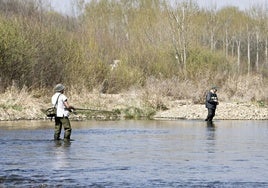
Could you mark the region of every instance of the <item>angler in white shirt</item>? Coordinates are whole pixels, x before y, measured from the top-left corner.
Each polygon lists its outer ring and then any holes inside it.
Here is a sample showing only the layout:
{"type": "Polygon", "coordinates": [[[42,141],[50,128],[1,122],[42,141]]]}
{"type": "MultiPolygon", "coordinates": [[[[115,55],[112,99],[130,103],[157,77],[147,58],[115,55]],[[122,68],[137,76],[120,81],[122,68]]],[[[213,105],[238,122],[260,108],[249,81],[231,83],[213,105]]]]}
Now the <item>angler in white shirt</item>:
{"type": "Polygon", "coordinates": [[[61,84],[57,84],[54,89],[55,93],[51,99],[53,107],[54,105],[57,109],[57,113],[55,119],[55,123],[54,140],[60,140],[61,130],[63,126],[64,129],[64,140],[70,140],[72,129],[68,116],[69,116],[70,111],[75,110],[75,108],[68,103],[67,98],[64,94],[65,87],[61,84]]]}

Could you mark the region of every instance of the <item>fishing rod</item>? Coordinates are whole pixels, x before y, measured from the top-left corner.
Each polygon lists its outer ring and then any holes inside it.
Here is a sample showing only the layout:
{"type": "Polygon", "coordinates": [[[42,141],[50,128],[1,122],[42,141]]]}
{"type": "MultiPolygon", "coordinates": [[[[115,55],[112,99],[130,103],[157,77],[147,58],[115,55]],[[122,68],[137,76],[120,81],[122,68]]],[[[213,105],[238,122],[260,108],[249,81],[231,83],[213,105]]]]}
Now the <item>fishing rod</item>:
{"type": "MultiPolygon", "coordinates": [[[[72,109],[69,109],[69,112],[76,114],[77,111],[87,111],[94,112],[107,113],[111,113],[115,115],[116,114],[120,114],[120,111],[116,110],[111,111],[107,110],[96,109],[86,108],[76,108],[72,109]]],[[[51,119],[56,116],[56,108],[52,107],[51,107],[47,109],[41,109],[42,112],[48,116],[46,117],[50,117],[51,119]]]]}
{"type": "Polygon", "coordinates": [[[74,111],[78,110],[78,111],[82,110],[80,111],[88,111],[99,112],[103,112],[106,113],[104,112],[109,113],[115,113],[115,111],[103,110],[99,109],[98,111],[98,109],[84,108],[74,108],[74,111]]]}

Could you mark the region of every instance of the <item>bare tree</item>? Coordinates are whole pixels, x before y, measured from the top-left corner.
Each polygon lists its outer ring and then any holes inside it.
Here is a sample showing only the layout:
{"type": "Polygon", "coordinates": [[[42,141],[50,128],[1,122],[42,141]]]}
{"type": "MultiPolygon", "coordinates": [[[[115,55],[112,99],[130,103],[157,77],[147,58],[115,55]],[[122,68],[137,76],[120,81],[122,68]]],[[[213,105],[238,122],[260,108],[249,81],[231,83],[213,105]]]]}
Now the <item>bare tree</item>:
{"type": "Polygon", "coordinates": [[[251,70],[251,32],[249,28],[249,26],[247,23],[247,66],[248,64],[247,69],[248,75],[250,74],[251,70]]]}
{"type": "Polygon", "coordinates": [[[190,49],[191,42],[193,42],[193,37],[194,39],[193,32],[194,34],[193,29],[194,28],[193,23],[193,18],[196,12],[197,12],[196,5],[191,1],[187,1],[189,2],[184,2],[175,6],[179,9],[174,9],[169,7],[167,10],[169,14],[169,22],[171,26],[172,32],[172,41],[176,54],[176,58],[179,64],[182,64],[183,70],[184,73],[187,74],[187,54],[190,49]]]}

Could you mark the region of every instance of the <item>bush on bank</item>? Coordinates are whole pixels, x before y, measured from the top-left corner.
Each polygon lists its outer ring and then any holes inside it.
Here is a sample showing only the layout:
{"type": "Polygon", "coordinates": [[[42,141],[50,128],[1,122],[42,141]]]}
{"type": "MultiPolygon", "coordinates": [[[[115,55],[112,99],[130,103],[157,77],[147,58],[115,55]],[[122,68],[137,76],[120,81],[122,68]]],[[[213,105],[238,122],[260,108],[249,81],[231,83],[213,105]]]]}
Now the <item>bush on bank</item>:
{"type": "Polygon", "coordinates": [[[85,6],[85,10],[77,17],[63,16],[51,10],[46,9],[36,1],[24,1],[20,0],[6,1],[0,0],[0,90],[2,97],[0,108],[3,114],[11,114],[15,111],[20,113],[24,112],[37,113],[40,106],[44,107],[50,103],[49,96],[53,93],[52,88],[58,83],[62,83],[69,88],[68,94],[78,104],[83,104],[77,96],[82,95],[83,102],[89,106],[103,107],[108,108],[109,101],[103,100],[108,104],[104,104],[101,97],[92,99],[90,94],[104,95],[125,93],[134,90],[140,93],[141,104],[130,104],[121,109],[133,109],[124,111],[131,117],[142,116],[157,110],[168,108],[163,98],[168,97],[173,100],[189,99],[196,103],[203,103],[206,91],[213,85],[218,85],[220,99],[226,101],[251,101],[263,105],[267,104],[267,75],[267,60],[265,56],[265,40],[267,32],[261,27],[266,24],[261,17],[252,17],[248,14],[229,8],[215,12],[207,10],[202,10],[192,4],[180,4],[172,9],[163,1],[149,1],[144,4],[142,0],[135,4],[119,1],[93,1],[85,6]],[[245,30],[246,24],[251,24],[252,28],[260,28],[259,32],[245,30]],[[232,27],[225,23],[227,14],[231,17],[232,27]],[[251,53],[247,53],[247,45],[251,46],[251,53]],[[183,22],[182,17],[183,12],[187,21],[183,22]],[[186,5],[185,12],[180,8],[186,5]],[[225,30],[217,27],[226,26],[225,30]],[[246,58],[251,55],[250,61],[246,58]],[[96,101],[93,104],[87,101],[96,101]],[[138,112],[134,116],[132,112],[138,112]],[[262,37],[256,38],[257,34],[262,37]],[[30,106],[33,101],[37,102],[30,106]],[[241,53],[240,58],[236,56],[241,53]],[[132,110],[137,108],[142,110],[132,110]]]}

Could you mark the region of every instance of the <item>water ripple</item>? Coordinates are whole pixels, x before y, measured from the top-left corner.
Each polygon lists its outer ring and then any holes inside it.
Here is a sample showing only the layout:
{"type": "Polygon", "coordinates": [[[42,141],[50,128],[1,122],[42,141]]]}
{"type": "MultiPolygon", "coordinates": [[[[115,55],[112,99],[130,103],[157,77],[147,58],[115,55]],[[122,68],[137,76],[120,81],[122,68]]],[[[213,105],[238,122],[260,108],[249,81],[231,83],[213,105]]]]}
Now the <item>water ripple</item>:
{"type": "Polygon", "coordinates": [[[53,128],[49,129],[45,128],[24,130],[20,129],[0,129],[0,188],[13,187],[95,187],[105,188],[110,187],[154,187],[158,188],[183,187],[205,188],[232,187],[244,188],[259,187],[268,187],[268,159],[268,139],[267,134],[268,130],[267,121],[257,122],[253,121],[251,123],[241,121],[233,123],[229,121],[216,122],[213,128],[208,128],[204,122],[194,121],[121,121],[119,122],[81,122],[74,123],[72,136],[75,141],[67,142],[62,141],[54,142],[51,138],[53,134],[53,128]]]}

